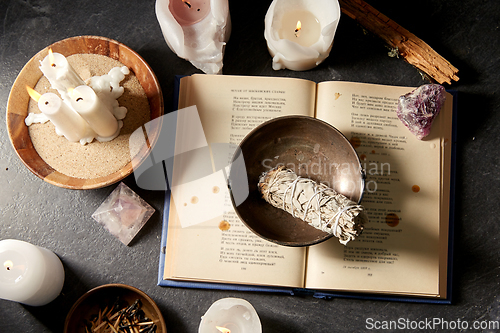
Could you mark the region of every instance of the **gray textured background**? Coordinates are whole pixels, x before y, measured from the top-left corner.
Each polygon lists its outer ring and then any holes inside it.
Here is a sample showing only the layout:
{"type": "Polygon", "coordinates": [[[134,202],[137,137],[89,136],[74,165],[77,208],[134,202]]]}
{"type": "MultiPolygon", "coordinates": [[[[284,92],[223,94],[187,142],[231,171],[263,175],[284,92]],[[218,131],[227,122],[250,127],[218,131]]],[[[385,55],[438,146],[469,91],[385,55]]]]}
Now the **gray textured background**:
{"type": "MultiPolygon", "coordinates": [[[[478,1],[427,0],[415,2],[410,10],[402,10],[401,1],[368,1],[376,8],[421,38],[459,69],[460,80],[448,87],[459,91],[458,137],[454,280],[454,305],[431,305],[345,299],[321,300],[312,298],[250,293],[163,288],[156,285],[160,245],[163,193],[138,190],[132,175],[124,181],[157,210],[151,219],[129,247],[123,246],[90,217],[115,186],[89,191],[66,190],[46,183],[35,176],[21,163],[10,144],[5,124],[5,108],[12,84],[25,63],[40,50],[58,40],[78,35],[98,35],[118,40],[138,52],[154,70],[162,85],[167,113],[172,105],[174,74],[188,75],[199,72],[189,63],[176,57],[164,42],[154,11],[154,0],[92,0],[73,2],[58,0],[3,0],[0,9],[0,119],[0,239],[17,238],[51,249],[60,257],[66,270],[66,280],[62,295],[47,306],[34,308],[0,299],[0,332],[60,332],[71,305],[87,290],[105,283],[126,283],[142,289],[157,302],[167,322],[169,332],[196,332],[201,316],[216,299],[232,296],[245,298],[252,303],[260,315],[264,332],[347,332],[365,330],[365,319],[385,320],[442,318],[449,321],[500,320],[499,279],[499,202],[498,138],[500,119],[499,107],[500,1],[478,1]]],[[[226,48],[224,74],[285,76],[304,78],[318,81],[343,80],[398,85],[419,85],[425,83],[417,70],[400,59],[390,58],[384,45],[379,39],[367,33],[346,15],[341,18],[331,56],[317,68],[305,72],[273,71],[263,34],[265,13],[271,1],[229,1],[234,31],[226,48]]]]}

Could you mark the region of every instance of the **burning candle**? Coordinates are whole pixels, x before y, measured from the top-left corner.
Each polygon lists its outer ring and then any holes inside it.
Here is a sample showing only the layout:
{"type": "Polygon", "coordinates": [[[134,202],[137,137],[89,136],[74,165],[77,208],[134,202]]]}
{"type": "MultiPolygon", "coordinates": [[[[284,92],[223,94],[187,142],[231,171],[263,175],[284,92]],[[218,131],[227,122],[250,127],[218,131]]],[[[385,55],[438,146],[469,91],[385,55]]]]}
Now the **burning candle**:
{"type": "Polygon", "coordinates": [[[50,48],[48,54],[40,64],[40,69],[49,81],[52,87],[57,90],[64,99],[66,99],[68,90],[84,84],[84,82],[68,62],[65,56],[59,53],[53,53],[50,48]]]}
{"type": "Polygon", "coordinates": [[[156,0],[156,14],[165,39],[170,49],[180,57],[189,61],[197,68],[208,74],[216,74],[221,73],[224,48],[230,34],[230,21],[228,0],[156,0]]]}
{"type": "Polygon", "coordinates": [[[28,93],[34,100],[38,102],[38,106],[41,112],[53,123],[56,128],[56,132],[60,135],[64,135],[70,142],[77,142],[87,137],[92,137],[93,135],[92,131],[87,123],[80,115],[70,108],[54,93],[46,93],[41,95],[31,88],[27,86],[28,93]]]}
{"type": "Polygon", "coordinates": [[[261,333],[262,331],[260,320],[257,313],[251,304],[247,301],[243,299],[233,298],[224,298],[213,303],[202,318],[199,328],[199,333],[261,333]]]}
{"type": "Polygon", "coordinates": [[[191,25],[200,21],[206,17],[210,11],[210,0],[172,0],[169,4],[169,9],[176,20],[181,26],[191,25]]]}
{"type": "Polygon", "coordinates": [[[0,284],[0,298],[17,302],[33,306],[39,306],[47,304],[55,299],[61,292],[64,282],[64,269],[62,264],[58,257],[52,252],[44,248],[39,247],[23,241],[9,239],[0,241],[0,284]]]}
{"type": "Polygon", "coordinates": [[[321,27],[317,18],[309,11],[294,11],[292,12],[288,12],[283,15],[281,28],[279,31],[279,35],[281,39],[286,39],[305,47],[309,47],[318,41],[321,35],[321,27]]]}
{"type": "Polygon", "coordinates": [[[269,8],[265,18],[265,36],[270,54],[273,58],[273,69],[277,70],[285,68],[298,71],[311,69],[318,65],[328,57],[332,46],[334,36],[340,16],[340,8],[338,1],[320,0],[274,0],[269,8]]]}
{"type": "Polygon", "coordinates": [[[117,120],[110,109],[98,97],[93,89],[86,85],[81,85],[70,91],[71,104],[72,108],[82,116],[99,137],[104,138],[116,137],[119,133],[120,127],[117,120]]]}

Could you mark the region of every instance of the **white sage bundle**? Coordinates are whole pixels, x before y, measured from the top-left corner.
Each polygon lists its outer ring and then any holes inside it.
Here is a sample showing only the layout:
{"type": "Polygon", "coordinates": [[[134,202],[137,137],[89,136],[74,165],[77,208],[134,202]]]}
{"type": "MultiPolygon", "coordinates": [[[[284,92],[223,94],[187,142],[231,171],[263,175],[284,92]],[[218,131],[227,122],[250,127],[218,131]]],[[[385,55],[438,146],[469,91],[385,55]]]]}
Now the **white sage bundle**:
{"type": "Polygon", "coordinates": [[[275,207],[285,210],[294,216],[300,218],[312,226],[325,232],[332,234],[339,239],[340,243],[346,245],[349,241],[353,240],[360,235],[363,229],[363,225],[367,220],[363,207],[354,202],[341,194],[323,184],[319,183],[307,178],[303,178],[297,175],[294,171],[282,167],[278,167],[270,170],[261,175],[258,186],[261,193],[266,201],[275,207]]]}

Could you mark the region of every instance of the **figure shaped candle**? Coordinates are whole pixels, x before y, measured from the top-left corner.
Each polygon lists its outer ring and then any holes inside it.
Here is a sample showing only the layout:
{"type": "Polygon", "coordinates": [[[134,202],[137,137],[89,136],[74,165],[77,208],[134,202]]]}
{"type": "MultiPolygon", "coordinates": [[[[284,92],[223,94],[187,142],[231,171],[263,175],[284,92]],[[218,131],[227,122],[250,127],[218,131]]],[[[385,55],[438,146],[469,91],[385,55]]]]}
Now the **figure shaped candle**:
{"type": "Polygon", "coordinates": [[[262,333],[262,328],[261,323],[258,315],[253,306],[247,300],[236,298],[224,298],[213,303],[202,318],[198,332],[201,333],[213,333],[217,332],[230,333],[262,333]]]}
{"type": "Polygon", "coordinates": [[[66,57],[59,53],[53,53],[50,48],[48,54],[40,64],[40,69],[49,81],[52,87],[57,90],[63,99],[66,99],[68,90],[85,84],[81,78],[67,61],[66,57]]]}
{"type": "MultiPolygon", "coordinates": [[[[77,113],[69,107],[54,93],[46,93],[41,95],[28,86],[27,87],[28,92],[33,99],[38,102],[38,106],[41,112],[53,123],[56,128],[57,135],[64,135],[70,142],[78,142],[83,139],[89,138],[92,139],[95,134],[84,119],[77,113]]],[[[26,120],[29,126],[29,116],[26,120]]]]}
{"type": "Polygon", "coordinates": [[[81,85],[70,92],[71,104],[74,110],[80,114],[88,123],[98,136],[103,139],[116,137],[119,134],[120,126],[112,112],[98,97],[92,88],[86,85],[81,85]]]}
{"type": "Polygon", "coordinates": [[[329,55],[340,16],[340,7],[338,1],[318,0],[274,0],[269,8],[265,18],[265,36],[270,54],[273,58],[273,69],[277,70],[286,68],[299,71],[311,69],[323,62],[329,55]]]}
{"type": "Polygon", "coordinates": [[[208,74],[216,74],[221,73],[224,48],[230,34],[230,21],[228,0],[156,0],[156,14],[165,39],[170,49],[180,57],[189,61],[197,68],[208,74]]]}
{"type": "Polygon", "coordinates": [[[33,306],[41,306],[47,304],[55,299],[61,292],[64,282],[64,269],[62,264],[58,257],[52,252],[44,248],[39,247],[23,241],[9,239],[0,241],[0,262],[2,265],[0,268],[0,298],[17,302],[33,306]]]}

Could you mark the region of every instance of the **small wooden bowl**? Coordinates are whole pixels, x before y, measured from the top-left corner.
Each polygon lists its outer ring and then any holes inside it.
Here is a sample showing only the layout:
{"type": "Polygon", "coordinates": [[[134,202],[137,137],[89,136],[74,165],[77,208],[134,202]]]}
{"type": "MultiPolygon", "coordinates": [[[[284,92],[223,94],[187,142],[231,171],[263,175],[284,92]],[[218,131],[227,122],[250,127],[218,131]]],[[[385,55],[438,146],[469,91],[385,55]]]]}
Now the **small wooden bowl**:
{"type": "Polygon", "coordinates": [[[136,300],[140,300],[142,309],[147,317],[153,321],[157,325],[156,333],[166,333],[167,331],[165,322],[160,310],[154,301],[146,294],[137,288],[123,284],[107,284],[95,288],[89,291],[79,298],[70,310],[66,318],[64,328],[64,333],[85,333],[84,321],[89,321],[92,316],[98,314],[100,309],[102,310],[107,305],[111,306],[119,296],[120,300],[131,306],[136,300]]]}
{"type": "Polygon", "coordinates": [[[325,122],[311,117],[301,116],[283,116],[268,121],[254,128],[242,141],[239,146],[240,150],[233,156],[233,165],[230,172],[231,196],[235,211],[246,226],[256,234],[262,238],[280,245],[296,247],[308,246],[323,242],[333,235],[314,228],[300,218],[295,218],[291,214],[268,203],[263,199],[257,185],[262,174],[277,166],[284,166],[302,177],[323,183],[355,202],[360,202],[363,194],[364,186],[364,173],[358,155],[347,138],[337,129],[325,122]],[[234,161],[238,159],[242,153],[245,167],[234,167],[234,161]],[[244,188],[248,188],[248,196],[242,201],[234,191],[245,193],[244,188]]]}
{"type": "Polygon", "coordinates": [[[61,187],[71,189],[95,189],[111,185],[121,180],[132,173],[134,168],[138,166],[149,154],[159,135],[161,122],[151,122],[152,126],[157,127],[148,129],[148,135],[149,147],[146,143],[128,164],[121,169],[108,175],[96,178],[88,179],[78,178],[66,175],[54,169],[41,158],[34,147],[30,137],[28,127],[23,123],[28,113],[29,96],[26,91],[26,85],[33,87],[43,74],[39,69],[39,63],[47,54],[49,48],[67,57],[76,54],[95,54],[104,55],[119,61],[129,68],[135,75],[146,93],[150,107],[150,120],[157,118],[164,114],[163,96],[160,85],[154,73],[147,63],[135,52],[128,47],[116,41],[104,37],[90,36],[76,36],[55,43],[40,51],[24,66],[13,85],[8,99],[6,120],[9,137],[16,152],[21,160],[35,175],[49,183],[61,187]]]}

